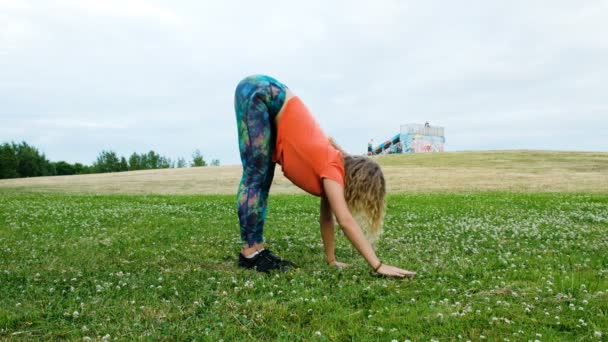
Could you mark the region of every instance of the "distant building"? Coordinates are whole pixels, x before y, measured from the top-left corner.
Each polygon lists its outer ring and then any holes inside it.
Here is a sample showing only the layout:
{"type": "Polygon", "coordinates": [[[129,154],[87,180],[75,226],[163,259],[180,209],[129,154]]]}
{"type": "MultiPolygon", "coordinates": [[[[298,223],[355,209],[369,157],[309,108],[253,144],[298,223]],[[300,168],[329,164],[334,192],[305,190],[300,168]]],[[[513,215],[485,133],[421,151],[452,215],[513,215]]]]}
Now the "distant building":
{"type": "Polygon", "coordinates": [[[431,126],[429,122],[425,122],[425,124],[409,124],[401,125],[400,133],[374,147],[372,146],[373,140],[368,143],[368,155],[400,153],[415,153],[438,152],[443,152],[445,143],[444,128],[437,126],[431,126]]]}
{"type": "Polygon", "coordinates": [[[419,124],[411,124],[401,125],[400,139],[403,145],[403,153],[414,153],[437,152],[443,152],[445,141],[444,128],[437,126],[431,126],[428,122],[423,125],[419,124]]]}

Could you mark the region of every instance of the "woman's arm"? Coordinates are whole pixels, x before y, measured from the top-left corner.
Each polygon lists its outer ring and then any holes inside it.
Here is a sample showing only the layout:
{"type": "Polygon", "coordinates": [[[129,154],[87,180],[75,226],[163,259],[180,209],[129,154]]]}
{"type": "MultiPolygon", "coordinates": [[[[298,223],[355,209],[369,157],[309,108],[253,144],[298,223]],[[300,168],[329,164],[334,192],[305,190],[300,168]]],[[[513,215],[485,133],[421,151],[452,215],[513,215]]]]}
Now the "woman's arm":
{"type": "Polygon", "coordinates": [[[331,265],[336,262],[335,247],[335,242],[334,219],[333,215],[331,212],[331,207],[330,207],[326,197],[321,196],[321,206],[319,222],[321,226],[321,238],[323,241],[323,245],[325,248],[325,255],[327,255],[327,263],[331,265]]]}
{"type": "Polygon", "coordinates": [[[320,211],[320,223],[321,235],[324,246],[325,252],[327,257],[327,261],[328,265],[332,265],[341,268],[348,266],[348,264],[343,263],[336,260],[335,253],[335,226],[333,216],[329,202],[327,198],[322,196],[321,198],[320,211]]]}
{"type": "Polygon", "coordinates": [[[331,210],[335,214],[336,218],[344,233],[354,246],[368,263],[371,267],[375,269],[377,273],[390,276],[402,277],[415,275],[415,273],[392,266],[382,264],[376,255],[370,243],[365,237],[358,224],[350,212],[345,201],[342,187],[335,181],[327,179],[323,179],[323,185],[331,210]]]}
{"type": "Polygon", "coordinates": [[[327,263],[330,264],[335,263],[336,260],[335,255],[335,239],[334,222],[333,217],[329,203],[326,197],[322,196],[320,206],[320,223],[321,235],[324,246],[325,251],[327,258],[327,263]]]}

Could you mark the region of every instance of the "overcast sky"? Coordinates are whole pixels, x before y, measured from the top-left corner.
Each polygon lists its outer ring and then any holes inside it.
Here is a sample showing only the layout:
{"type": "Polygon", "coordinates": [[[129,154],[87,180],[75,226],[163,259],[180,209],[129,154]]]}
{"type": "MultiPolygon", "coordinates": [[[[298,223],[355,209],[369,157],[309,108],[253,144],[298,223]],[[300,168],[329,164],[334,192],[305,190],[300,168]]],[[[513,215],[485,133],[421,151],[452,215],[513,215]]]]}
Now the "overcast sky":
{"type": "Polygon", "coordinates": [[[398,133],[401,124],[429,122],[446,128],[446,151],[509,149],[534,149],[608,151],[608,1],[401,1],[397,0],[339,1],[315,0],[298,1],[232,0],[211,1],[77,0],[0,0],[0,142],[25,141],[41,149],[49,159],[91,164],[101,150],[113,150],[122,155],[152,150],[169,157],[190,159],[193,149],[200,149],[207,160],[218,158],[223,165],[240,163],[233,106],[234,87],[245,75],[266,73],[282,81],[304,100],[324,129],[351,153],[363,153],[370,138],[378,142],[398,133]]]}

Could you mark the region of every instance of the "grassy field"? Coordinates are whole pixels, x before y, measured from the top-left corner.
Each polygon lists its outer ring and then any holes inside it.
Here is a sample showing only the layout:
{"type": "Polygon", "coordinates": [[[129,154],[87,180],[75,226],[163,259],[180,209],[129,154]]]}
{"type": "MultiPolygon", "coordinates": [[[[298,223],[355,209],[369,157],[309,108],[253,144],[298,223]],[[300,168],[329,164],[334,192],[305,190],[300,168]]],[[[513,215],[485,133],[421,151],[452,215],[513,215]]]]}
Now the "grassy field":
{"type": "MultiPolygon", "coordinates": [[[[266,233],[268,246],[281,256],[297,261],[301,268],[292,272],[265,275],[236,268],[236,258],[240,245],[234,195],[170,195],[69,193],[15,185],[0,187],[0,340],[62,339],[79,340],[182,340],[387,341],[478,340],[501,341],[603,341],[608,335],[608,192],[605,188],[575,192],[546,187],[543,191],[448,191],[450,184],[435,192],[405,193],[397,191],[389,196],[384,235],[376,247],[382,261],[419,272],[411,281],[375,277],[339,231],[337,242],[337,258],[352,265],[342,271],[325,265],[318,227],[318,198],[296,194],[271,196],[266,233]]],[[[545,173],[563,168],[575,169],[584,163],[605,178],[606,157],[600,153],[599,162],[586,158],[560,162],[565,156],[557,156],[557,165],[540,167],[531,160],[516,167],[514,160],[502,164],[512,172],[545,173]]],[[[430,157],[416,161],[382,158],[383,167],[407,168],[410,162],[432,169],[469,167],[490,170],[500,167],[462,160],[456,155],[447,165],[430,157]]],[[[580,189],[580,179],[570,187],[580,189]]]]}
{"type": "MultiPolygon", "coordinates": [[[[387,181],[387,188],[390,193],[437,193],[494,191],[541,192],[581,192],[608,193],[608,153],[594,152],[512,151],[491,151],[487,152],[459,152],[382,156],[376,157],[383,168],[387,181]]],[[[32,192],[146,194],[235,194],[242,171],[240,166],[215,167],[151,170],[87,175],[0,180],[0,189],[32,192]]],[[[283,177],[278,166],[272,188],[273,193],[296,194],[304,193],[283,177]]]]}

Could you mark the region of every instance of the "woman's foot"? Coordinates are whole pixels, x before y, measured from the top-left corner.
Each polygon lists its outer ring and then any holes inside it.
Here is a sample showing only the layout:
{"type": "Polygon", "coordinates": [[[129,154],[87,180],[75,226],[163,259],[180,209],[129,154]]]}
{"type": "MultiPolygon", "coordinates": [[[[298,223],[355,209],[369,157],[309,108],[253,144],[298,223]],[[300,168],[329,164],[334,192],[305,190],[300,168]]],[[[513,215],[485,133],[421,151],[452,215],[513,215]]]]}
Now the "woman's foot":
{"type": "Polygon", "coordinates": [[[239,255],[239,266],[244,268],[257,270],[258,272],[262,272],[267,273],[273,270],[277,270],[286,271],[290,267],[297,267],[294,263],[288,260],[281,259],[281,258],[275,255],[268,249],[263,249],[258,252],[257,251],[253,257],[247,257],[241,253],[239,255]]]}

